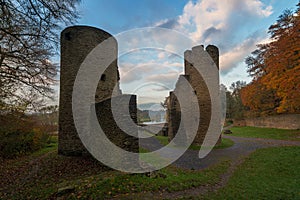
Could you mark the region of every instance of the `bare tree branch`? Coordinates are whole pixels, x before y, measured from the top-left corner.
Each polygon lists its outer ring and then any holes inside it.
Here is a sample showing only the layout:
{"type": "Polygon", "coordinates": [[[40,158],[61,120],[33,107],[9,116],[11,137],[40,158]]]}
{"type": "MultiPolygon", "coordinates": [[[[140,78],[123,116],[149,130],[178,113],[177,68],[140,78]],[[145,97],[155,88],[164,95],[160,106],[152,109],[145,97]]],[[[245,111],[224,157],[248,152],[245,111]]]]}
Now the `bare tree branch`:
{"type": "Polygon", "coordinates": [[[59,53],[57,52],[59,41],[59,32],[61,29],[60,25],[68,25],[74,23],[78,19],[79,15],[76,10],[76,6],[81,0],[0,0],[0,14],[1,18],[0,25],[0,104],[4,101],[8,104],[12,97],[20,100],[22,95],[15,94],[27,90],[34,91],[41,96],[46,96],[50,97],[53,90],[51,87],[55,82],[55,77],[58,71],[58,66],[50,61],[53,57],[59,53]]]}

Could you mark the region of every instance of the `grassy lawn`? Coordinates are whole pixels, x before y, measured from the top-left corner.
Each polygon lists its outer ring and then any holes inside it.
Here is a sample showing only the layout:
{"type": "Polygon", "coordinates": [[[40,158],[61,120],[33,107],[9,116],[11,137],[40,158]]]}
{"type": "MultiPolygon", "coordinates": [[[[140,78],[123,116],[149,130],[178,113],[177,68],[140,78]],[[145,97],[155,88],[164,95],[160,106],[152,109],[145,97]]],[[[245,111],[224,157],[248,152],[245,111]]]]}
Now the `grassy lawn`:
{"type": "MultiPolygon", "coordinates": [[[[8,160],[0,164],[0,175],[1,179],[0,188],[0,199],[55,199],[58,189],[67,187],[72,188],[72,192],[60,195],[62,198],[73,199],[104,199],[120,195],[125,196],[134,193],[169,191],[176,191],[198,186],[203,185],[213,185],[220,181],[220,176],[228,169],[230,162],[224,161],[217,165],[204,170],[190,170],[180,169],[170,166],[150,174],[133,174],[123,173],[109,169],[98,162],[89,158],[77,157],[68,157],[57,155],[57,139],[55,136],[49,145],[43,149],[35,153],[14,159],[8,160]]],[[[147,150],[141,148],[140,152],[147,152],[147,150]]]]}
{"type": "Polygon", "coordinates": [[[210,194],[206,199],[300,199],[300,191],[299,187],[300,183],[300,146],[295,147],[277,147],[265,149],[261,149],[250,155],[242,165],[236,170],[226,186],[215,194],[210,194]]]}
{"type": "Polygon", "coordinates": [[[233,127],[229,129],[234,133],[230,135],[242,137],[265,138],[274,139],[287,140],[300,140],[300,130],[290,130],[280,129],[268,128],[248,127],[233,127]]]}
{"type": "MultiPolygon", "coordinates": [[[[0,199],[55,199],[58,197],[64,199],[105,199],[115,197],[126,198],[133,194],[142,196],[148,192],[158,193],[166,191],[178,191],[203,185],[211,187],[220,181],[221,175],[225,173],[230,165],[229,161],[223,161],[219,164],[203,170],[191,170],[181,169],[170,166],[153,173],[139,174],[132,174],[124,173],[112,170],[105,167],[98,162],[89,158],[77,157],[68,157],[57,155],[57,138],[54,137],[49,145],[45,148],[30,155],[6,161],[0,164],[0,199]],[[57,196],[58,188],[71,188],[71,191],[57,196]]],[[[300,193],[299,189],[300,181],[300,147],[275,147],[277,148],[260,149],[250,155],[240,167],[236,170],[226,186],[216,193],[211,193],[206,196],[198,198],[217,199],[300,199],[300,193]]],[[[232,145],[232,141],[223,138],[221,146],[227,146],[232,145]]],[[[159,140],[167,142],[166,137],[158,136],[159,140]]],[[[147,150],[141,148],[139,152],[147,152],[147,150]]]]}
{"type": "Polygon", "coordinates": [[[139,153],[148,153],[150,151],[146,149],[144,149],[146,148],[139,147],[139,153]]]}
{"type": "Polygon", "coordinates": [[[229,166],[229,162],[225,161],[222,163],[209,169],[200,171],[189,170],[185,170],[172,167],[168,167],[161,170],[157,171],[151,175],[147,174],[128,174],[117,172],[113,172],[109,174],[104,174],[95,175],[92,177],[88,177],[77,182],[75,192],[69,195],[68,198],[77,198],[88,199],[103,198],[103,199],[115,196],[129,196],[133,193],[159,192],[168,191],[177,191],[202,185],[212,185],[216,183],[220,180],[220,175],[224,173],[229,166]]]}
{"type": "MultiPolygon", "coordinates": [[[[214,149],[222,149],[230,147],[234,145],[234,142],[231,140],[227,138],[222,138],[221,144],[219,145],[214,146],[213,150],[214,149]]],[[[200,146],[192,145],[188,148],[190,149],[195,150],[200,150],[200,146]]]]}
{"type": "MultiPolygon", "coordinates": [[[[214,147],[214,149],[222,149],[230,147],[235,143],[233,141],[227,138],[222,138],[221,144],[214,147]]],[[[163,145],[167,145],[169,143],[168,138],[169,137],[163,136],[155,136],[160,142],[163,145]]],[[[194,150],[200,150],[200,146],[192,145],[189,148],[189,149],[194,150]]]]}
{"type": "Polygon", "coordinates": [[[168,138],[167,136],[160,136],[159,135],[155,136],[156,140],[157,138],[161,144],[165,146],[166,145],[169,143],[168,138]]]}
{"type": "Polygon", "coordinates": [[[221,144],[216,146],[215,145],[215,149],[222,149],[230,147],[234,145],[234,142],[231,140],[227,138],[222,138],[221,144]]]}

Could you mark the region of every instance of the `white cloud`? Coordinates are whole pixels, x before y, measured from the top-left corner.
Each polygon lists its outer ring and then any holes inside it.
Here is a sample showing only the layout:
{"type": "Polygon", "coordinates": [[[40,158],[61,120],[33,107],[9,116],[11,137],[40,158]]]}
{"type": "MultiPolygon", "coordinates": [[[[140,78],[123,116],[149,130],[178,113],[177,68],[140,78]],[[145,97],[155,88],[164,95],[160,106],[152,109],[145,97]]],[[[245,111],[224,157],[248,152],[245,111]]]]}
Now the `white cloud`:
{"type": "Polygon", "coordinates": [[[259,44],[263,44],[271,42],[271,40],[265,36],[266,35],[261,36],[262,34],[257,33],[250,36],[246,39],[240,44],[236,45],[233,49],[224,53],[220,56],[220,60],[221,72],[224,74],[228,73],[230,70],[236,67],[240,64],[244,62],[245,58],[250,55],[250,53],[254,51],[257,47],[256,45],[259,44]]]}
{"type": "Polygon", "coordinates": [[[160,83],[164,85],[168,88],[174,88],[176,82],[180,74],[180,72],[174,71],[170,71],[169,73],[165,74],[156,74],[146,77],[146,81],[160,83]]]}
{"type": "Polygon", "coordinates": [[[159,91],[157,92],[162,91],[167,91],[171,90],[171,88],[164,86],[160,86],[152,88],[152,91],[159,91]]]}
{"type": "Polygon", "coordinates": [[[244,61],[245,57],[256,48],[256,45],[259,41],[253,38],[248,38],[248,39],[239,45],[238,45],[230,51],[227,52],[220,56],[220,61],[221,71],[224,73],[228,72],[230,69],[236,67],[240,62],[244,61]]]}
{"type": "Polygon", "coordinates": [[[148,82],[149,81],[153,81],[153,82],[157,81],[166,80],[173,80],[177,78],[178,78],[179,74],[180,73],[176,72],[172,71],[174,72],[170,72],[167,74],[160,74],[154,75],[147,77],[148,82]]]}
{"type": "Polygon", "coordinates": [[[253,0],[249,1],[250,0],[246,1],[245,0],[246,8],[247,8],[249,12],[254,12],[258,15],[263,17],[267,17],[271,15],[273,13],[272,8],[273,10],[272,6],[267,6],[265,7],[263,3],[261,1],[257,0],[253,0]]]}
{"type": "Polygon", "coordinates": [[[178,19],[179,24],[177,27],[177,29],[186,33],[190,35],[194,40],[204,42],[202,41],[205,31],[213,27],[217,30],[221,30],[223,34],[228,35],[228,31],[233,34],[234,29],[238,29],[249,21],[253,20],[255,18],[267,17],[272,14],[272,6],[266,6],[259,0],[229,0],[225,1],[215,0],[204,0],[194,3],[189,1],[184,8],[183,13],[178,19]]]}
{"type": "MultiPolygon", "coordinates": [[[[183,58],[180,58],[187,46],[190,48],[195,45],[204,44],[204,45],[213,44],[219,47],[220,51],[220,67],[223,74],[229,72],[239,64],[244,61],[245,57],[253,51],[258,43],[266,41],[266,33],[262,31],[258,31],[255,24],[260,20],[269,16],[272,14],[272,7],[264,4],[261,0],[200,0],[196,2],[190,1],[184,6],[182,14],[172,19],[167,19],[156,22],[154,26],[170,28],[186,35],[180,36],[167,34],[162,30],[140,30],[132,33],[135,39],[133,42],[127,38],[121,35],[118,39],[120,39],[119,46],[121,50],[132,49],[143,47],[150,47],[156,44],[158,51],[154,60],[147,61],[143,60],[136,64],[125,63],[120,66],[121,83],[127,84],[139,80],[161,83],[169,87],[173,87],[183,69],[183,58]],[[193,40],[192,42],[184,43],[186,36],[193,40]],[[177,59],[171,59],[172,53],[176,52],[177,59]]],[[[144,55],[141,57],[145,58],[150,55],[144,55]]]]}
{"type": "Polygon", "coordinates": [[[167,53],[163,52],[160,52],[158,55],[159,60],[160,59],[163,59],[167,57],[167,53]]]}
{"type": "MultiPolygon", "coordinates": [[[[180,71],[182,71],[182,70],[184,66],[183,67],[183,62],[178,62],[166,61],[162,64],[165,66],[167,66],[179,68],[180,71]]],[[[182,60],[184,59],[182,58],[181,58],[182,60]]]]}
{"type": "MultiPolygon", "coordinates": [[[[261,0],[200,0],[196,2],[189,1],[185,6],[182,14],[177,18],[178,24],[175,23],[174,29],[186,34],[198,44],[202,44],[206,45],[211,44],[217,45],[220,49],[221,57],[221,62],[220,66],[225,72],[237,66],[238,63],[243,62],[245,57],[251,53],[255,49],[255,45],[262,41],[262,37],[266,37],[264,32],[260,32],[260,34],[253,34],[257,31],[254,24],[263,18],[270,16],[272,13],[272,6],[265,5],[261,0]]],[[[161,23],[166,23],[168,20],[162,20],[161,23]]],[[[172,45],[171,43],[168,47],[169,49],[172,45]]]]}
{"type": "Polygon", "coordinates": [[[144,63],[132,64],[134,63],[119,63],[119,67],[120,77],[122,83],[128,83],[142,79],[145,75],[151,72],[155,71],[155,70],[159,64],[155,62],[151,61],[144,63]]]}
{"type": "Polygon", "coordinates": [[[167,82],[165,83],[170,83],[170,78],[173,78],[173,81],[178,79],[178,74],[182,72],[183,68],[183,66],[181,63],[169,61],[165,61],[163,62],[150,60],[150,61],[142,63],[137,63],[137,64],[126,62],[128,63],[122,63],[124,62],[119,63],[119,68],[121,84],[125,84],[140,80],[142,79],[148,81],[154,81],[159,80],[152,77],[162,77],[159,79],[162,83],[167,82]]]}

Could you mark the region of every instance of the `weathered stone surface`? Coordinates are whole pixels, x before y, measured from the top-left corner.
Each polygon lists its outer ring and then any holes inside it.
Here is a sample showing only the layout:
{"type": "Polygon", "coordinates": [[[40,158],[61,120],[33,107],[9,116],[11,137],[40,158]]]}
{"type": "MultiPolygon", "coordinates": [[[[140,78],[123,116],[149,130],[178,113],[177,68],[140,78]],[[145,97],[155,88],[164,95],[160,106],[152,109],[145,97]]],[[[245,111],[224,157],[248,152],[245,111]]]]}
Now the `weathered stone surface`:
{"type": "MultiPolygon", "coordinates": [[[[111,107],[112,105],[112,99],[107,99],[96,104],[95,106],[98,119],[100,125],[102,129],[108,138],[116,145],[125,150],[138,153],[139,149],[138,138],[131,136],[128,134],[123,132],[120,128],[116,123],[116,121],[122,122],[123,120],[127,124],[126,119],[131,118],[135,125],[137,124],[137,114],[136,95],[120,95],[113,97],[113,102],[117,102],[118,109],[119,113],[119,118],[113,115],[111,107]],[[126,115],[128,108],[130,116],[126,115]],[[130,99],[128,106],[128,99],[130,99]]],[[[137,127],[131,127],[131,134],[138,136],[137,127]]]]}
{"type": "MultiPolygon", "coordinates": [[[[201,113],[200,118],[197,134],[193,142],[194,145],[201,145],[203,142],[207,132],[209,126],[211,114],[211,101],[208,89],[206,83],[201,75],[193,65],[193,60],[198,56],[198,48],[204,49],[203,45],[194,47],[190,50],[185,51],[184,56],[184,65],[185,75],[181,75],[179,78],[174,91],[180,90],[181,80],[184,77],[190,84],[194,90],[198,100],[198,105],[201,113]]],[[[175,95],[171,91],[168,100],[168,112],[167,116],[168,128],[168,132],[169,140],[174,138],[178,130],[181,119],[180,120],[181,111],[179,103],[175,95]]],[[[219,53],[218,48],[212,45],[206,46],[206,51],[212,58],[218,68],[219,68],[219,53]]],[[[218,142],[219,143],[221,142],[220,138],[218,142]]],[[[193,106],[191,104],[191,109],[193,106]]]]}
{"type": "Polygon", "coordinates": [[[79,155],[86,152],[86,151],[79,138],[75,127],[73,118],[72,113],[72,98],[73,86],[76,76],[81,64],[89,53],[94,48],[101,42],[110,37],[111,35],[101,30],[91,27],[81,26],[67,27],[61,34],[61,59],[60,82],[60,96],[59,103],[60,107],[59,112],[59,141],[58,150],[60,154],[71,155],[79,155]]]}
{"type": "Polygon", "coordinates": [[[168,128],[168,134],[169,140],[172,140],[175,136],[179,128],[179,126],[181,121],[181,117],[180,106],[179,102],[174,93],[175,92],[170,92],[170,96],[169,94],[167,113],[168,112],[167,118],[168,128]]]}
{"type": "Polygon", "coordinates": [[[234,126],[249,126],[265,128],[270,128],[289,129],[293,129],[295,130],[300,129],[300,114],[280,114],[282,115],[277,115],[261,117],[253,118],[248,118],[241,120],[234,120],[234,126]]]}
{"type": "MultiPolygon", "coordinates": [[[[72,97],[73,87],[76,76],[81,64],[89,53],[99,44],[105,40],[112,37],[111,34],[96,28],[85,26],[73,26],[65,29],[61,34],[61,59],[60,82],[60,96],[59,103],[60,107],[59,112],[59,141],[58,150],[59,154],[68,155],[77,155],[88,154],[79,137],[75,127],[72,112],[72,97]]],[[[104,111],[108,113],[109,107],[102,108],[102,106],[108,106],[108,102],[112,96],[116,96],[121,94],[118,83],[119,77],[117,62],[117,42],[114,38],[115,44],[109,49],[106,50],[115,56],[115,61],[111,63],[105,71],[100,77],[95,96],[95,102],[101,104],[95,104],[98,112],[104,111]],[[113,90],[116,85],[116,89],[113,94],[113,90]]],[[[101,121],[105,126],[106,134],[111,136],[113,142],[120,145],[118,137],[124,133],[117,129],[112,118],[108,116],[108,118],[101,117],[101,121]]],[[[135,142],[130,143],[123,140],[127,144],[121,145],[129,150],[136,151],[138,146],[135,142]]],[[[132,103],[130,107],[130,111],[133,119],[136,119],[136,104],[132,103]]]]}

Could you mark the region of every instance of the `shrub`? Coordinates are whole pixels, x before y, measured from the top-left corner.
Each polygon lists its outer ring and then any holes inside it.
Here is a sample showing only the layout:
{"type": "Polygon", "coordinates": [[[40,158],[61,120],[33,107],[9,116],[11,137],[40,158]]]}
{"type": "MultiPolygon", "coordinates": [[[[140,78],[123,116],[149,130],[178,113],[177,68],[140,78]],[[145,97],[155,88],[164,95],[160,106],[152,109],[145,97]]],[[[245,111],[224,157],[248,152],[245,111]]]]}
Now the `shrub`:
{"type": "Polygon", "coordinates": [[[1,115],[0,118],[1,127],[0,128],[0,158],[12,158],[17,156],[35,151],[45,146],[49,138],[48,134],[44,131],[42,126],[38,125],[28,116],[18,113],[8,113],[10,114],[1,115]]]}

